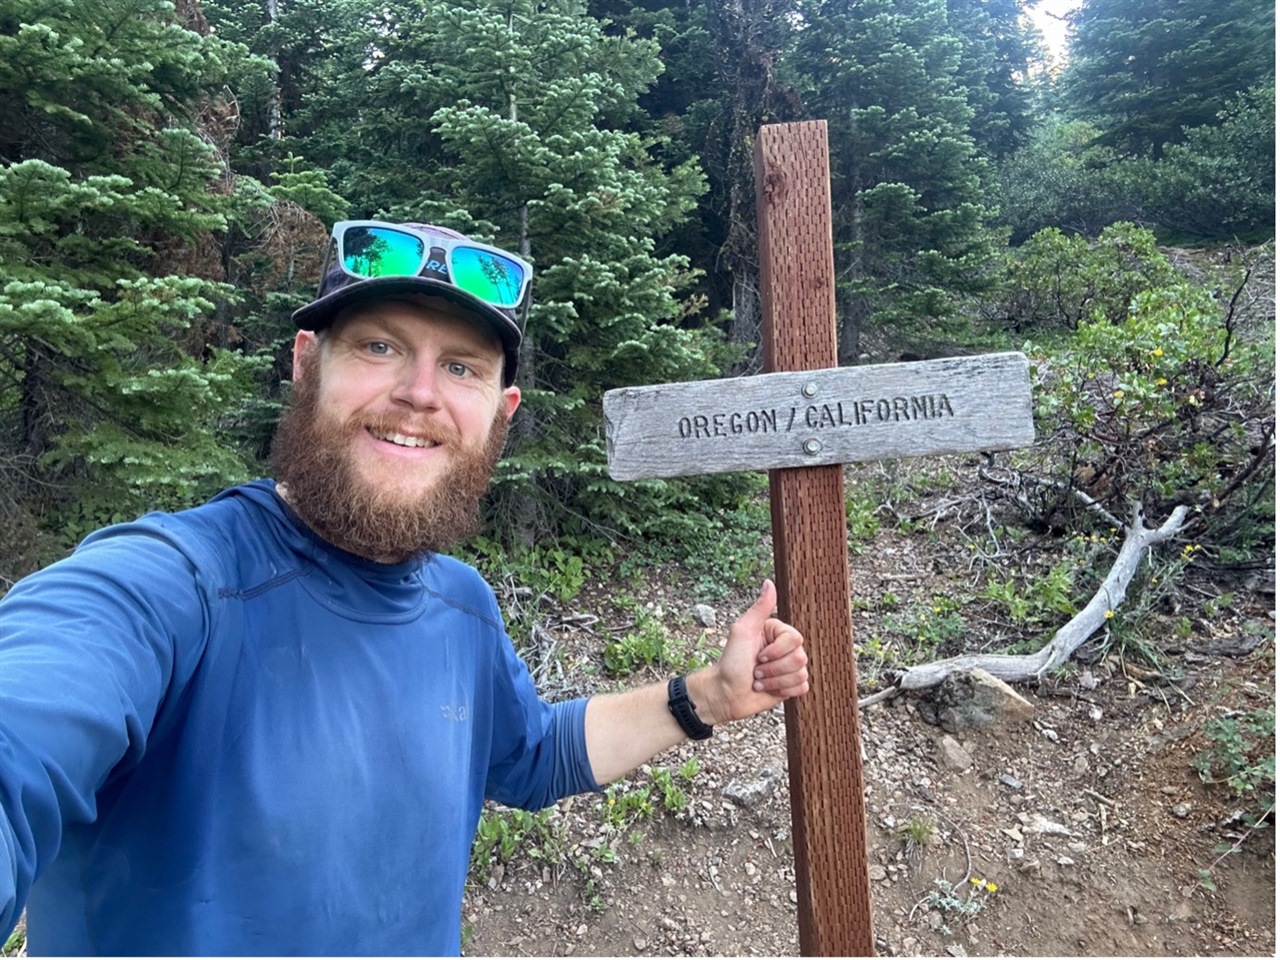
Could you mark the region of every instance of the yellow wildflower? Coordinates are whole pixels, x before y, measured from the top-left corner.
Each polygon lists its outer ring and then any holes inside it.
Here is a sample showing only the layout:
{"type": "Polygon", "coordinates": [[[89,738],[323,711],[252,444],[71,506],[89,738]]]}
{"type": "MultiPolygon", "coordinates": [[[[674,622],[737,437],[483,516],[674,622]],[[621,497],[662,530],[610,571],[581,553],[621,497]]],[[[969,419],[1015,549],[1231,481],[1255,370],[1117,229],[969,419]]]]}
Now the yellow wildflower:
{"type": "Polygon", "coordinates": [[[1152,356],[1159,357],[1163,356],[1164,351],[1160,348],[1157,348],[1152,351],[1152,356]]]}
{"type": "Polygon", "coordinates": [[[998,886],[995,882],[988,881],[985,885],[986,891],[993,893],[998,890],[998,886]]]}
{"type": "Polygon", "coordinates": [[[1168,382],[1166,378],[1160,377],[1162,378],[1158,378],[1155,382],[1157,386],[1162,386],[1167,384],[1168,382]]]}
{"type": "Polygon", "coordinates": [[[1112,619],[1114,616],[1114,610],[1107,610],[1105,614],[1105,619],[1112,619]]]}

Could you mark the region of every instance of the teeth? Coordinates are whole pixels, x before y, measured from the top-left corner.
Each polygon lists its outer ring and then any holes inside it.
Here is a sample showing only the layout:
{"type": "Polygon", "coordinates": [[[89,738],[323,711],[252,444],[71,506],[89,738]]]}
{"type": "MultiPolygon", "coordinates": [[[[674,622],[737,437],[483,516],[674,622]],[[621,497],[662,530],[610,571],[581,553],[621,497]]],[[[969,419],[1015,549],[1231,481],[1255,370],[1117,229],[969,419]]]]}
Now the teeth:
{"type": "Polygon", "coordinates": [[[425,448],[437,446],[437,443],[420,437],[411,437],[396,433],[385,434],[375,433],[378,438],[401,446],[425,448]]]}

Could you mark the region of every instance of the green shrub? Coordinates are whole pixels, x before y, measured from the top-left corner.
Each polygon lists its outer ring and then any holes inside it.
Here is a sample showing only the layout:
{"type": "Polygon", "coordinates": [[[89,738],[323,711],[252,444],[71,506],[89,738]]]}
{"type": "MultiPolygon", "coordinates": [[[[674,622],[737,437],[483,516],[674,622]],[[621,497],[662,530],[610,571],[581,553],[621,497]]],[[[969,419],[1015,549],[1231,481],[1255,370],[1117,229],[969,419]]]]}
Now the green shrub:
{"type": "Polygon", "coordinates": [[[1188,534],[1209,548],[1230,547],[1243,554],[1271,544],[1274,526],[1272,438],[1274,431],[1274,331],[1243,338],[1235,303],[1208,286],[1176,281],[1138,290],[1124,310],[1114,296],[1102,301],[1063,343],[1048,349],[1028,343],[1026,351],[1035,358],[1033,377],[1040,477],[1026,497],[1039,524],[1069,528],[1086,507],[1102,507],[1117,518],[1127,517],[1130,502],[1141,502],[1150,516],[1164,518],[1176,504],[1186,504],[1195,510],[1188,534]]]}
{"type": "Polygon", "coordinates": [[[1193,759],[1192,765],[1205,784],[1225,786],[1233,798],[1249,797],[1255,799],[1260,812],[1274,807],[1275,779],[1275,711],[1273,706],[1245,711],[1232,711],[1209,721],[1203,731],[1210,745],[1193,759]]]}

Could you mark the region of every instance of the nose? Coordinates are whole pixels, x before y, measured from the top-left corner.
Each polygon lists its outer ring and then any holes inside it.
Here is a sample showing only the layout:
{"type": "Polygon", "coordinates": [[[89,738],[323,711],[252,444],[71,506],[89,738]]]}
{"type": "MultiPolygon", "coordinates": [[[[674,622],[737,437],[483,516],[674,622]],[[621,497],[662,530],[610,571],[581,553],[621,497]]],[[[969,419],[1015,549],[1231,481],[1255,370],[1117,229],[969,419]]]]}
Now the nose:
{"type": "Polygon", "coordinates": [[[435,357],[421,354],[414,354],[406,358],[393,385],[391,400],[398,405],[415,410],[427,410],[436,409],[441,406],[438,380],[439,372],[435,357]]]}

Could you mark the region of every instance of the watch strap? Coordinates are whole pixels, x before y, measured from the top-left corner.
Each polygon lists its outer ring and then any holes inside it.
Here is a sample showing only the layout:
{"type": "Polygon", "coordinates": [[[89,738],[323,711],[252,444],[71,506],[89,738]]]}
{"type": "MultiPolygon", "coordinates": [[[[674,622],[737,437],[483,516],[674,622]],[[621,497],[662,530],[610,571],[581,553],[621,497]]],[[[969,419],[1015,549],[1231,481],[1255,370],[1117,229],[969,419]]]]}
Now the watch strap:
{"type": "Polygon", "coordinates": [[[696,713],[696,705],[691,702],[688,696],[685,675],[672,677],[668,684],[668,709],[686,735],[693,740],[704,740],[712,736],[713,727],[703,722],[696,713]]]}

